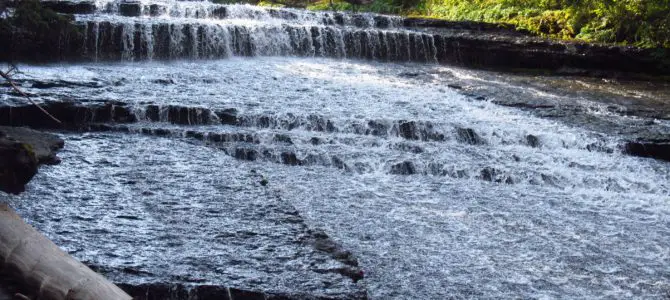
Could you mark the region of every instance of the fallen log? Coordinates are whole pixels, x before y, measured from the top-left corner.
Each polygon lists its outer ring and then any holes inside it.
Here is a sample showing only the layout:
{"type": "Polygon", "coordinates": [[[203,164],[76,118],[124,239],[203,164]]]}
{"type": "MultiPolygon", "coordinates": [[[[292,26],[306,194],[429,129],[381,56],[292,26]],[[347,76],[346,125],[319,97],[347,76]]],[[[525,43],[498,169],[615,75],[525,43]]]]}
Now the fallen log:
{"type": "Polygon", "coordinates": [[[66,253],[47,238],[25,222],[6,204],[0,204],[0,271],[18,282],[22,283],[22,291],[31,299],[60,300],[129,300],[132,298],[109,281],[66,253]]]}

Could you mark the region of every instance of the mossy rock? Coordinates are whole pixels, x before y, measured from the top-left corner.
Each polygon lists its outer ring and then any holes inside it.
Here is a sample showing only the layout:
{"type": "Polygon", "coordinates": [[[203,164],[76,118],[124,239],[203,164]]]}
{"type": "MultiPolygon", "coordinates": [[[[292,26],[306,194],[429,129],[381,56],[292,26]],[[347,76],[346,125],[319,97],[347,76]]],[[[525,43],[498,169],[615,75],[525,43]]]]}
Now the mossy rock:
{"type": "Polygon", "coordinates": [[[0,141],[0,189],[6,193],[17,194],[25,191],[25,186],[37,172],[38,166],[38,161],[35,154],[30,145],[3,138],[0,141]]]}

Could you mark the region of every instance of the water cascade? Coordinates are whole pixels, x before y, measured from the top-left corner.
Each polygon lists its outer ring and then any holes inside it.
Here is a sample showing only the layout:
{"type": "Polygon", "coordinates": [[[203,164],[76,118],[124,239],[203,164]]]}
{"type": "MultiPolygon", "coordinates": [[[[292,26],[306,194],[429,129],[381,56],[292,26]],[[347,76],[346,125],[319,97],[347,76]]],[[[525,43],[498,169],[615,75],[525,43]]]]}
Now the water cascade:
{"type": "MultiPolygon", "coordinates": [[[[56,131],[65,141],[61,165],[43,167],[23,195],[1,198],[66,251],[142,299],[275,299],[626,298],[663,298],[670,289],[668,242],[670,238],[670,166],[667,161],[629,156],[631,141],[647,133],[658,141],[670,133],[669,87],[664,84],[606,81],[595,78],[528,75],[466,69],[442,64],[453,58],[481,55],[454,47],[456,41],[473,48],[480,42],[459,40],[460,30],[423,30],[398,17],[178,1],[117,2],[100,0],[57,7],[76,12],[76,23],[84,29],[77,57],[86,61],[45,65],[20,65],[15,82],[64,124],[56,125],[16,93],[0,90],[0,125],[26,126],[56,131]]],[[[527,58],[542,52],[528,46],[527,58]]],[[[495,51],[481,59],[499,59],[495,51]]]]}

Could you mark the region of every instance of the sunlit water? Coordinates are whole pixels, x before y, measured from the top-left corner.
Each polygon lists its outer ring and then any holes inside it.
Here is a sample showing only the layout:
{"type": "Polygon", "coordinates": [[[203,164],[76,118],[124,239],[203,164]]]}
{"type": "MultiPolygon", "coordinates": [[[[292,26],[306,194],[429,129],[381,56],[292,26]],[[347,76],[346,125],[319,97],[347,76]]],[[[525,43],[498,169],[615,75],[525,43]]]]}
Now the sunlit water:
{"type": "MultiPolygon", "coordinates": [[[[670,290],[670,164],[620,154],[621,137],[539,117],[528,112],[468,97],[446,85],[455,80],[474,86],[493,85],[493,94],[528,101],[538,98],[594,107],[590,93],[576,95],[542,91],[516,80],[503,84],[479,73],[431,65],[362,63],[354,61],[288,58],[258,58],[168,63],[102,64],[23,67],[23,87],[45,100],[71,99],[84,104],[112,100],[130,104],[142,119],[147,104],[172,104],[213,109],[236,109],[240,123],[236,126],[211,124],[193,126],[144,121],[129,125],[131,133],[67,133],[62,165],[43,167],[24,195],[5,198],[22,216],[76,257],[99,267],[117,282],[184,282],[316,295],[344,295],[364,288],[372,299],[514,298],[661,298],[670,290]],[[339,263],[297,241],[307,228],[321,229],[356,255],[366,276],[359,284],[323,270],[339,263]],[[206,142],[185,137],[185,132],[250,134],[254,142],[206,142]],[[71,84],[47,89],[31,88],[31,80],[64,80],[71,84]],[[141,128],[168,129],[169,137],[140,135],[141,128]],[[256,151],[255,161],[235,159],[237,148],[256,151]],[[462,138],[462,129],[471,129],[480,137],[476,142],[462,138]],[[414,121],[411,134],[402,133],[401,124],[414,121]],[[300,163],[288,162],[281,153],[292,153],[300,163]],[[538,137],[539,147],[530,146],[527,135],[538,137]]],[[[610,122],[629,122],[628,118],[610,114],[610,122]]],[[[586,110],[588,114],[603,114],[597,110],[586,110]]],[[[5,95],[5,101],[19,101],[5,95]]]]}

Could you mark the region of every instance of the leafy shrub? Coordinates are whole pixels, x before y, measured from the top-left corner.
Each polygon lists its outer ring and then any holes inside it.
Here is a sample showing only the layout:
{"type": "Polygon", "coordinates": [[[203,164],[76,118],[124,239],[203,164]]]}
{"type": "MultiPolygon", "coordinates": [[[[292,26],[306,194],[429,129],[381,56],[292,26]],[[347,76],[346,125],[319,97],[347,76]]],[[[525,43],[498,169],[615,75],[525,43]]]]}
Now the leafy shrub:
{"type": "MultiPolygon", "coordinates": [[[[565,39],[579,39],[595,42],[627,44],[648,47],[670,47],[670,0],[378,0],[364,10],[385,13],[400,13],[406,15],[455,20],[465,20],[512,24],[540,35],[565,39]]],[[[341,9],[349,7],[336,6],[341,9]]]]}

